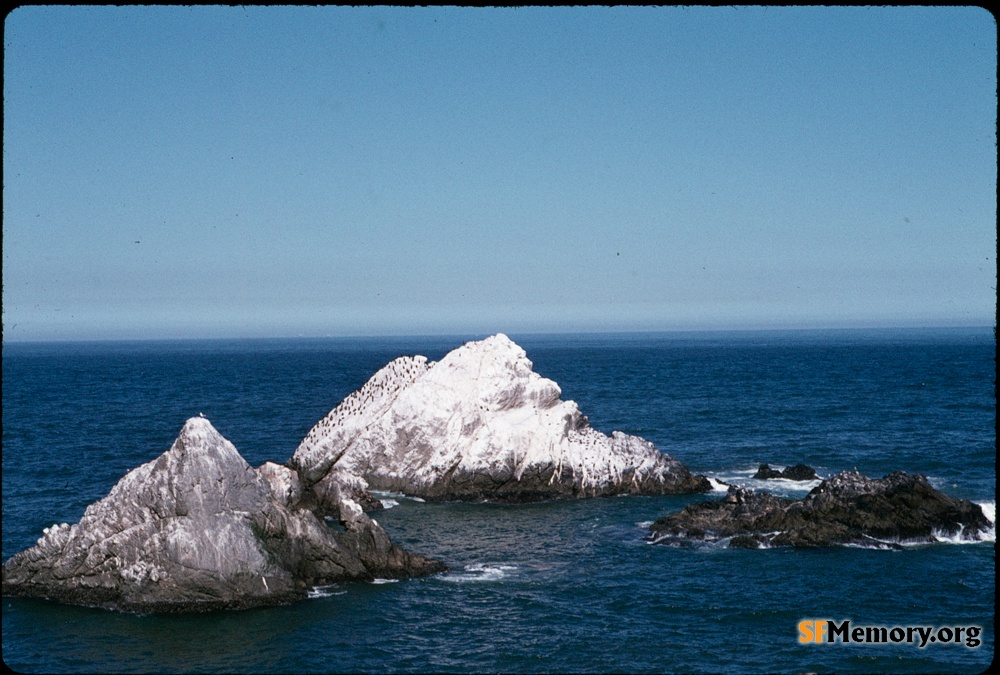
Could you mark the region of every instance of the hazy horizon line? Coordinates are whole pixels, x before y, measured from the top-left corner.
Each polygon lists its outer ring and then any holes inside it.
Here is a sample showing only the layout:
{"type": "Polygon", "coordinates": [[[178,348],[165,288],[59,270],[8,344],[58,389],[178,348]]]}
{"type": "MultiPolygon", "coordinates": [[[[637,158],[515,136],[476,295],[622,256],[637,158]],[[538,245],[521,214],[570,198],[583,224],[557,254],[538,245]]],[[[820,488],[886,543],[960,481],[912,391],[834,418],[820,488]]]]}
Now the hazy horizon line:
{"type": "Polygon", "coordinates": [[[2,337],[2,344],[36,344],[190,342],[264,341],[293,340],[354,340],[456,338],[472,338],[500,333],[522,336],[589,336],[685,334],[831,332],[863,331],[868,332],[896,332],[965,330],[994,330],[995,336],[996,323],[953,323],[944,324],[871,324],[829,325],[745,326],[670,328],[591,329],[467,330],[443,330],[439,332],[333,333],[321,334],[227,335],[151,336],[16,338],[2,337]]]}

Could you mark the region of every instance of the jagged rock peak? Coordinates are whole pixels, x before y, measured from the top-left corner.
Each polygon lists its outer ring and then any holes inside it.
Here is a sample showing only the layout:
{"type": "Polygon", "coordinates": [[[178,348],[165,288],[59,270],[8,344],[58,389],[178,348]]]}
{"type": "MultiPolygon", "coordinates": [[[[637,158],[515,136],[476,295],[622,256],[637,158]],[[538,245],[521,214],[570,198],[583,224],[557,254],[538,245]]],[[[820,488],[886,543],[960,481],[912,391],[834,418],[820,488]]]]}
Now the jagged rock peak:
{"type": "Polygon", "coordinates": [[[517,501],[627,493],[658,493],[708,491],[708,481],[691,475],[681,463],[658,451],[644,439],[615,432],[610,437],[591,428],[574,401],[563,401],[558,384],[535,373],[525,351],[505,335],[498,334],[483,340],[468,342],[433,364],[423,357],[403,357],[388,364],[320,421],[300,444],[291,462],[310,483],[318,483],[334,468],[360,476],[376,489],[398,490],[428,499],[492,500],[517,501]]]}
{"type": "Polygon", "coordinates": [[[302,492],[299,479],[290,469],[269,463],[257,472],[204,417],[188,419],[169,451],[127,473],[104,498],[88,506],[78,524],[46,527],[36,545],[14,555],[3,564],[3,595],[44,597],[72,604],[92,605],[131,611],[199,611],[242,608],[283,603],[304,597],[308,585],[350,579],[369,580],[377,576],[410,576],[443,570],[443,564],[400,550],[373,520],[357,517],[347,496],[331,510],[348,512],[343,533],[329,528],[310,510],[297,503],[302,492]]]}

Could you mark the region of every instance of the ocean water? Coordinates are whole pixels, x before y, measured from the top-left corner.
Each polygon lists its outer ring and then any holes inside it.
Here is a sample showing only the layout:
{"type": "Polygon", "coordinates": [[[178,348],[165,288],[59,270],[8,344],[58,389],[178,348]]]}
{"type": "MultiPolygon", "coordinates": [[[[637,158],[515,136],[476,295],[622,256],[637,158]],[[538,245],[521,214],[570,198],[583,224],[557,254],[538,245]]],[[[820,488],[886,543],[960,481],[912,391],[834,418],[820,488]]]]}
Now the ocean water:
{"type": "MultiPolygon", "coordinates": [[[[677,548],[647,544],[645,525],[693,501],[720,496],[623,497],[517,505],[424,503],[398,494],[380,494],[388,509],[374,516],[400,545],[445,561],[451,570],[432,577],[388,583],[345,583],[314,589],[310,598],[292,606],[185,616],[135,615],[14,598],[3,598],[2,657],[15,671],[52,673],[169,672],[733,672],[977,673],[985,670],[994,656],[995,542],[934,544],[889,551],[857,548],[740,550],[717,546],[677,548]],[[982,645],[948,644],[799,644],[797,625],[803,619],[851,620],[856,626],[981,626],[982,645]]],[[[751,480],[759,462],[779,467],[804,462],[824,476],[853,467],[874,478],[898,469],[924,473],[937,488],[996,510],[995,341],[990,329],[510,336],[527,351],[537,373],[555,380],[599,430],[638,434],[708,476],[798,498],[815,484],[751,480]]],[[[203,412],[252,464],[286,460],[313,424],[390,359],[406,353],[437,359],[473,336],[411,338],[28,344],[3,346],[3,559],[28,546],[52,523],[77,521],[88,504],[104,496],[125,472],[167,450],[187,418],[203,412]]]]}

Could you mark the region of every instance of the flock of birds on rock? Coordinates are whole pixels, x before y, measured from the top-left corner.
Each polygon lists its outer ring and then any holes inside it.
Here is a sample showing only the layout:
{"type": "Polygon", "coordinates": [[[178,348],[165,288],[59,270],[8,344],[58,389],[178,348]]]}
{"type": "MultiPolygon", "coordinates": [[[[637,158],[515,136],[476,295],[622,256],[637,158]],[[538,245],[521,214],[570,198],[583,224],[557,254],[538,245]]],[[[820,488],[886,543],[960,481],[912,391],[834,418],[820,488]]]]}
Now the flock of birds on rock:
{"type": "Polygon", "coordinates": [[[351,393],[329,413],[310,429],[302,444],[310,448],[326,439],[326,430],[337,428],[348,418],[360,414],[371,403],[383,398],[380,394],[387,392],[393,400],[420,375],[427,371],[427,367],[420,368],[420,361],[415,357],[399,357],[388,364],[359,389],[351,393]],[[390,390],[388,386],[392,382],[396,382],[390,390]]]}

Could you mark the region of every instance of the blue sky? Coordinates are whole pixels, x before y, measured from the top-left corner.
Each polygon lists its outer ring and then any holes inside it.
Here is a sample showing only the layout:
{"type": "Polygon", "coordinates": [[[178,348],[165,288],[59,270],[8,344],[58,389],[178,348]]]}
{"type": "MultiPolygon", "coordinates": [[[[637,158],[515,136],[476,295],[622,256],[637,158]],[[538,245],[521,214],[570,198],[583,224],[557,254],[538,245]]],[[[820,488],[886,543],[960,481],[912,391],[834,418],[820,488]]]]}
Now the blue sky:
{"type": "Polygon", "coordinates": [[[3,340],[85,339],[828,327],[993,325],[996,307],[996,23],[980,8],[386,8],[20,7],[6,17],[4,41],[3,340]]]}

